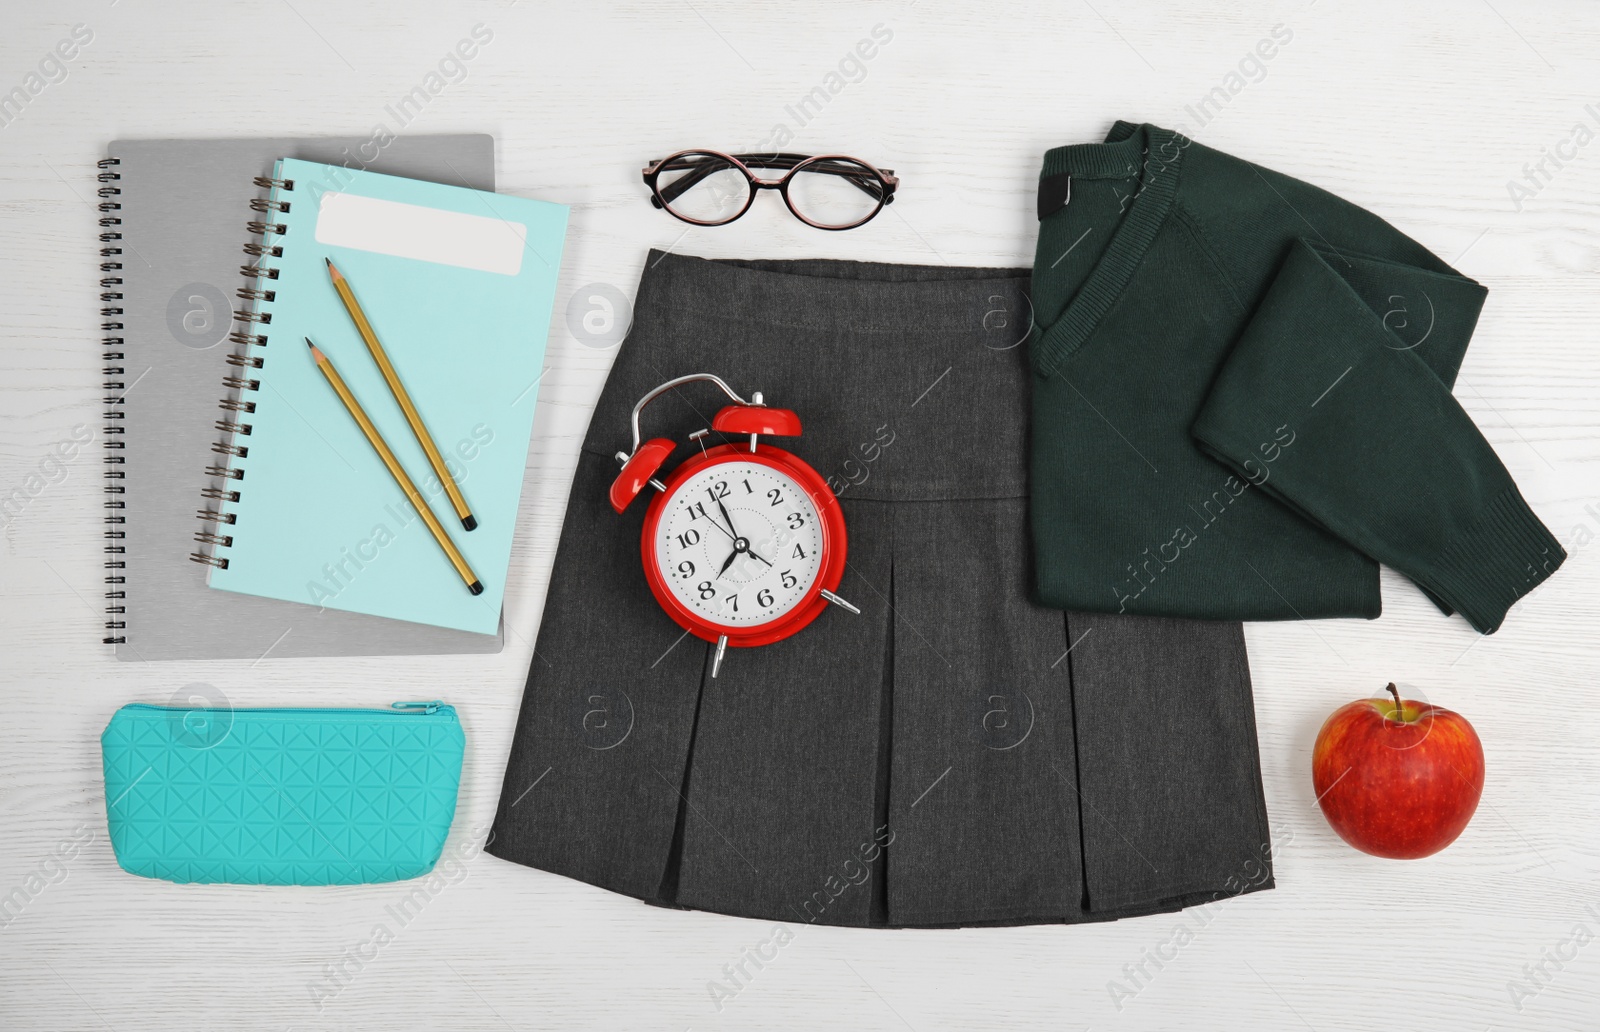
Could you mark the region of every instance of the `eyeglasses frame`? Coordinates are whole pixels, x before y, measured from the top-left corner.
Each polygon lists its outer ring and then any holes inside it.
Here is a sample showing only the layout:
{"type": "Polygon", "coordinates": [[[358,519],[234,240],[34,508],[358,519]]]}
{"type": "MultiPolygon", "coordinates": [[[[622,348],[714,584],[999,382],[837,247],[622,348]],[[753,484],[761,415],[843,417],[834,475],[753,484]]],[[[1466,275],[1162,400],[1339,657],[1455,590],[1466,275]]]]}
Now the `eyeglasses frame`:
{"type": "Polygon", "coordinates": [[[689,224],[708,227],[730,224],[750,210],[759,189],[777,189],[790,213],[808,226],[827,231],[840,231],[856,228],[871,220],[888,204],[893,202],[898,183],[892,169],[881,169],[859,158],[842,154],[805,155],[788,153],[746,154],[735,155],[707,149],[688,149],[652,161],[642,169],[643,182],[650,188],[652,205],[689,224]],[[708,163],[662,188],[658,182],[659,176],[675,161],[693,155],[701,155],[724,161],[741,172],[747,180],[748,192],[744,205],[733,215],[713,221],[692,218],[672,209],[671,201],[710,175],[723,170],[708,163]],[[876,208],[860,219],[846,225],[827,225],[811,219],[797,209],[788,193],[789,183],[802,171],[841,175],[877,201],[876,208]],[[778,179],[766,179],[753,174],[752,167],[786,169],[785,174],[778,179]],[[826,162],[848,162],[870,171],[875,178],[864,181],[855,168],[828,167],[826,162]]]}

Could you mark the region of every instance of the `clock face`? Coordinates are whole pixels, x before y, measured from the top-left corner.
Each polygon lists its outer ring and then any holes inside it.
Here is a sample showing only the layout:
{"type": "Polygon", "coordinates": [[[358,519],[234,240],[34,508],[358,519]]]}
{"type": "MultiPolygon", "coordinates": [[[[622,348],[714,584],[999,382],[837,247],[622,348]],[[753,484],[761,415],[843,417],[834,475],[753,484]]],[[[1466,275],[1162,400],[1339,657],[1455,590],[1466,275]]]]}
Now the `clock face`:
{"type": "Polygon", "coordinates": [[[663,503],[655,531],[655,556],[661,578],[669,591],[690,611],[710,623],[736,627],[757,627],[786,615],[805,598],[822,570],[824,530],[811,496],[794,479],[769,465],[733,459],[703,468],[677,485],[663,503]]]}

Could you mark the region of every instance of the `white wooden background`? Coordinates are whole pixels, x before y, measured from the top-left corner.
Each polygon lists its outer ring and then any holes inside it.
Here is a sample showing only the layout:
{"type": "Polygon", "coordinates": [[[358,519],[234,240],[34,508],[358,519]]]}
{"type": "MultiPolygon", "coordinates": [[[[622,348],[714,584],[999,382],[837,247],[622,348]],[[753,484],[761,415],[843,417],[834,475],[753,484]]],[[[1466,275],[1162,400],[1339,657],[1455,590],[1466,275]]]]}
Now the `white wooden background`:
{"type": "Polygon", "coordinates": [[[1357,1029],[1598,1029],[1600,1018],[1600,655],[1593,636],[1600,599],[1600,290],[1600,145],[1572,146],[1576,124],[1600,134],[1600,10],[1588,3],[1257,0],[1180,11],[1151,1],[738,3],[721,0],[633,0],[624,3],[119,0],[0,3],[0,91],[18,84],[79,23],[94,39],[0,136],[0,496],[19,486],[76,424],[99,425],[92,163],[116,136],[367,133],[479,22],[494,37],[408,128],[494,132],[502,191],[571,203],[573,216],[506,603],[509,645],[496,657],[116,664],[100,645],[100,455],[92,449],[5,527],[0,547],[0,895],[42,870],[54,878],[0,934],[0,1028],[45,1030],[721,1028],[1357,1029]],[[1033,180],[1046,147],[1097,139],[1118,116],[1186,129],[1200,141],[1310,180],[1379,212],[1492,289],[1456,393],[1573,557],[1496,635],[1482,639],[1387,572],[1382,620],[1248,626],[1279,888],[1193,913],[1082,927],[893,932],[790,926],[791,942],[718,1010],[707,985],[776,929],[768,923],[666,911],[472,852],[492,814],[580,436],[614,351],[584,344],[563,312],[570,297],[610,283],[631,299],[648,245],[713,256],[822,256],[923,263],[1027,265],[1033,253],[1033,180]],[[97,734],[118,704],[166,697],[191,681],[214,685],[235,705],[373,704],[443,695],[461,706],[471,741],[452,849],[469,856],[452,881],[374,957],[355,952],[408,889],[179,887],[121,874],[106,841],[97,734]],[[1309,747],[1326,713],[1393,680],[1469,716],[1483,737],[1490,774],[1479,813],[1456,846],[1420,863],[1380,862],[1341,845],[1313,807],[1309,747]],[[647,206],[637,173],[644,159],[687,146],[750,148],[785,123],[798,150],[853,152],[898,170],[899,201],[867,229],[834,235],[804,229],[767,196],[737,227],[692,231],[647,206]],[[880,23],[893,38],[804,126],[788,112],[880,23]],[[1206,125],[1187,111],[1245,61],[1236,96],[1206,125]],[[1549,152],[1568,156],[1519,208],[1506,187],[1549,152]],[[1280,24],[1293,38],[1258,69],[1246,59],[1280,24]],[[314,1008],[328,966],[347,957],[348,985],[314,1008]],[[75,834],[88,844],[60,868],[48,858],[75,834]]]}

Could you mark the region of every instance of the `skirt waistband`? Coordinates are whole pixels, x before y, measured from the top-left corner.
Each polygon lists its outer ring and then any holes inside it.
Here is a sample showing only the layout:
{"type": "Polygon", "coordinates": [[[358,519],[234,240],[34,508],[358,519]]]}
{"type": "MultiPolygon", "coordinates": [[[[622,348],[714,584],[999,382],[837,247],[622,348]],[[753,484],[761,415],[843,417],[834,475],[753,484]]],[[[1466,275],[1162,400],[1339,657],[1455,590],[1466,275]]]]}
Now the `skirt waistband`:
{"type": "Polygon", "coordinates": [[[827,259],[770,260],[708,259],[650,250],[641,284],[641,303],[672,307],[710,295],[734,317],[760,324],[845,333],[915,333],[927,335],[974,335],[998,349],[1024,338],[1032,322],[1026,295],[1031,270],[894,264],[827,259]]]}
{"type": "MultiPolygon", "coordinates": [[[[629,446],[629,413],[642,394],[668,379],[694,372],[716,373],[743,395],[760,390],[768,404],[796,410],[805,428],[801,438],[772,440],[813,464],[843,498],[907,501],[1025,496],[1028,386],[1025,345],[1032,322],[1027,269],[960,268],[823,260],[714,260],[650,251],[637,295],[632,327],[617,356],[585,440],[585,449],[609,456],[629,446]]],[[[663,397],[644,412],[642,434],[681,440],[705,426],[726,399],[710,385],[689,385],[663,397]]]]}

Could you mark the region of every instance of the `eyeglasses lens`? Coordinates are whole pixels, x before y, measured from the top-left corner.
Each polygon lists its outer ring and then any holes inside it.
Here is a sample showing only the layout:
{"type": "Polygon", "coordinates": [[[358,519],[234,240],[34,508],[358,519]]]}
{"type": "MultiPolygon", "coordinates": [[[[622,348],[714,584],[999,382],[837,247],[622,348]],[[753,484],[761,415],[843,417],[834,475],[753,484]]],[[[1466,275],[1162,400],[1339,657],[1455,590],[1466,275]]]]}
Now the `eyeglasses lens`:
{"type": "Polygon", "coordinates": [[[727,221],[737,216],[749,202],[751,186],[743,171],[722,157],[707,153],[693,153],[676,158],[662,169],[657,179],[657,187],[671,212],[682,218],[703,223],[717,223],[727,221]]]}
{"type": "Polygon", "coordinates": [[[815,224],[832,228],[853,226],[872,216],[881,207],[885,190],[883,182],[873,170],[862,164],[846,159],[827,159],[802,166],[790,179],[787,192],[789,201],[796,212],[815,224]]]}

